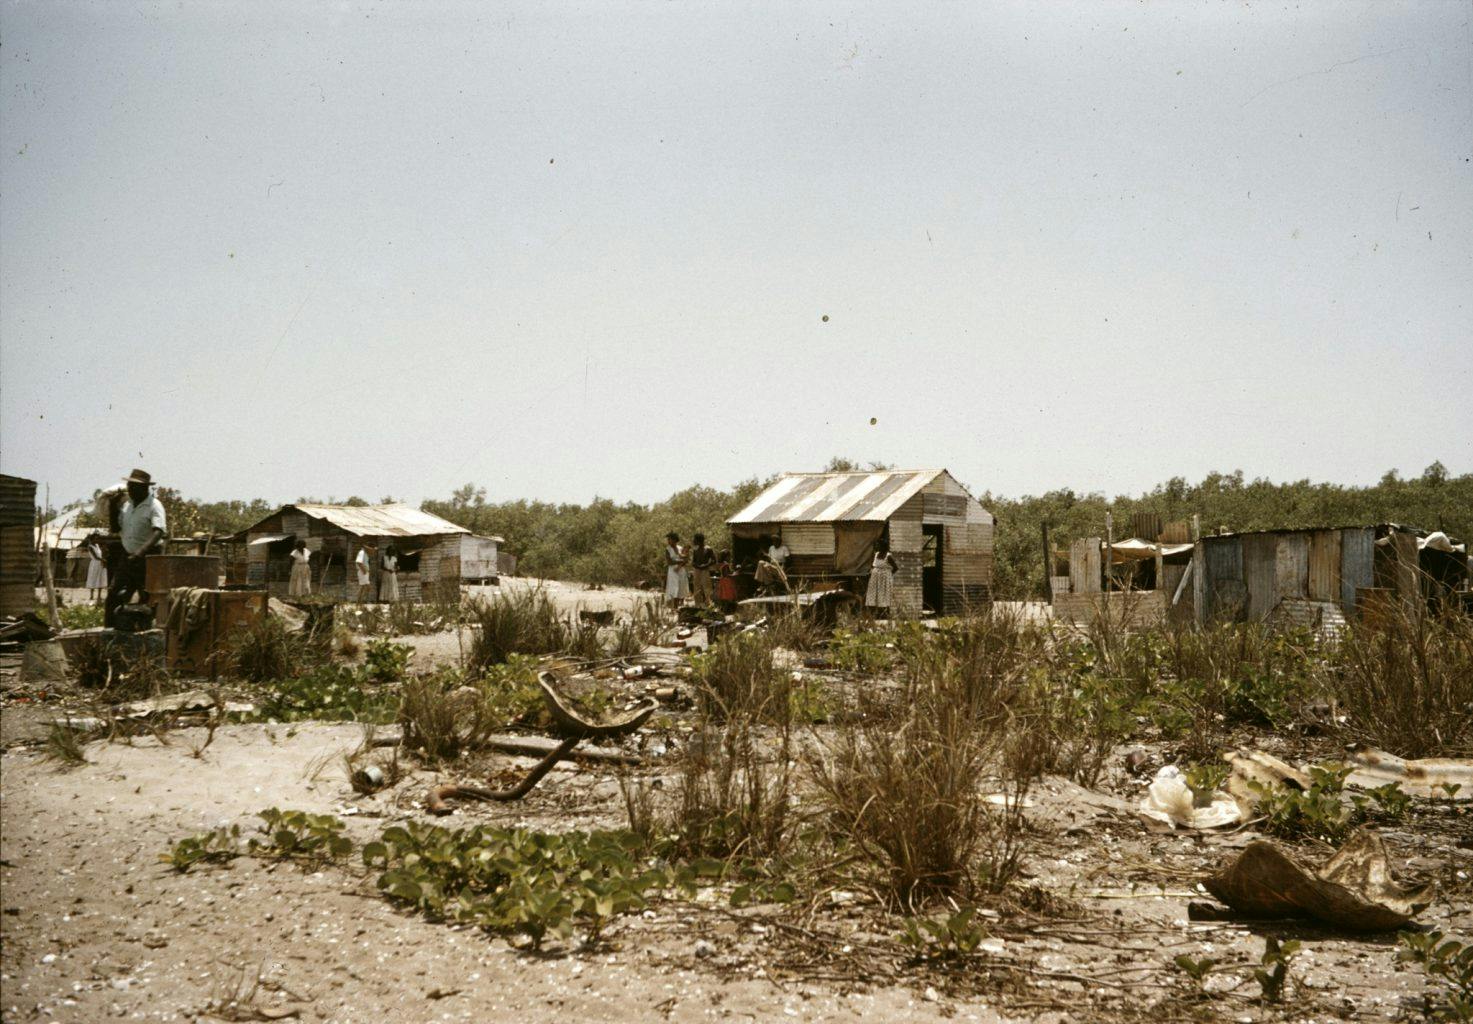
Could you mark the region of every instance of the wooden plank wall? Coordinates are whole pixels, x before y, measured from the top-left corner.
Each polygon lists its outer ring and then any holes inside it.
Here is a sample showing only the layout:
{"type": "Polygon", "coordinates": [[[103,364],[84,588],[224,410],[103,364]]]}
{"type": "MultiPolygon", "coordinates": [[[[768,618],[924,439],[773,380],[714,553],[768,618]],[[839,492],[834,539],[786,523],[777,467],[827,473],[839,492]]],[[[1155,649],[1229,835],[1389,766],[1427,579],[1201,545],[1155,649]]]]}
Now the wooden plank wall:
{"type": "Polygon", "coordinates": [[[1076,538],[1071,544],[1070,555],[1070,593],[1077,595],[1099,593],[1101,589],[1102,569],[1101,538],[1097,537],[1076,538]]]}
{"type": "Polygon", "coordinates": [[[1309,599],[1315,601],[1332,601],[1340,604],[1341,598],[1342,535],[1340,530],[1319,530],[1311,533],[1309,539],[1307,593],[1309,599]]]}
{"type": "Polygon", "coordinates": [[[1161,590],[1143,590],[1085,594],[1056,594],[1053,603],[1054,616],[1060,620],[1080,624],[1090,624],[1105,615],[1112,624],[1131,628],[1137,628],[1159,624],[1165,621],[1167,597],[1161,590]]]}

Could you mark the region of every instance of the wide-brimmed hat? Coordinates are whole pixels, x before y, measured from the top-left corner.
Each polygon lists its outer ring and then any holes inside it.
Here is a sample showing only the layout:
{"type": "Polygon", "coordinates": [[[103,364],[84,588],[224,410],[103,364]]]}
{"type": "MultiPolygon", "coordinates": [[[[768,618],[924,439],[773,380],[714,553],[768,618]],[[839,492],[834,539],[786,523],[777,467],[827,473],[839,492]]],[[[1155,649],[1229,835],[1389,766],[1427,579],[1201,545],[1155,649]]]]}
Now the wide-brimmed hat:
{"type": "Polygon", "coordinates": [[[135,468],[129,476],[124,481],[128,483],[137,483],[146,485],[150,485],[152,482],[150,474],[142,469],[135,468]]]}

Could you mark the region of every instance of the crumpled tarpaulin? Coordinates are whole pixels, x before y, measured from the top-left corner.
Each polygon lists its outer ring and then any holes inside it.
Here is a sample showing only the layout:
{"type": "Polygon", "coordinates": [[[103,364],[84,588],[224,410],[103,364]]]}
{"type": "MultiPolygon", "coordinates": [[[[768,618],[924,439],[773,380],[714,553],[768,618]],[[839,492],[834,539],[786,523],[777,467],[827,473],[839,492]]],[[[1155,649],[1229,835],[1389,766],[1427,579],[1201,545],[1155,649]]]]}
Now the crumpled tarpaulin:
{"type": "Polygon", "coordinates": [[[181,644],[187,643],[194,633],[208,621],[210,613],[209,604],[209,588],[181,587],[170,589],[168,615],[164,624],[165,629],[177,636],[181,644]]]}
{"type": "Polygon", "coordinates": [[[1353,932],[1376,932],[1405,928],[1431,901],[1431,886],[1404,887],[1392,879],[1387,851],[1378,835],[1361,829],[1317,872],[1311,872],[1270,842],[1253,842],[1222,870],[1202,881],[1209,892],[1242,916],[1261,919],[1310,918],[1353,932]]]}

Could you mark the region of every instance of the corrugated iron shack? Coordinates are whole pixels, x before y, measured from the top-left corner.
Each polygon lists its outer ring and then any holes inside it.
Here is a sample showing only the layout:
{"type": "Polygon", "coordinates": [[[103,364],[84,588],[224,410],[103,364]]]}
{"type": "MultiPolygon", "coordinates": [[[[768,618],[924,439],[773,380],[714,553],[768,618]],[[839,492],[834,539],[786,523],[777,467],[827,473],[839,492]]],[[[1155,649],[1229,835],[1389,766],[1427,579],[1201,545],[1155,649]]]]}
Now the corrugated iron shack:
{"type": "Polygon", "coordinates": [[[886,542],[900,569],[895,576],[891,615],[913,618],[928,613],[957,614],[991,599],[994,517],[945,470],[785,474],[728,521],[736,564],[754,561],[770,536],[778,535],[791,552],[786,568],[791,584],[810,588],[844,586],[862,595],[877,543],[886,542]]]}
{"type": "Polygon", "coordinates": [[[291,503],[242,532],[246,554],[244,583],[268,589],[272,595],[286,595],[292,563],[290,553],[300,538],[312,553],[312,593],[334,600],[355,600],[358,590],[352,562],[361,547],[369,550],[373,591],[377,593],[381,554],[391,542],[398,553],[400,599],[404,601],[459,600],[461,578],[462,539],[470,531],[410,505],[394,504],[356,506],[291,503]]]}
{"type": "Polygon", "coordinates": [[[1254,621],[1332,629],[1356,618],[1372,618],[1397,605],[1408,608],[1447,599],[1468,586],[1469,569],[1466,545],[1446,536],[1391,523],[1372,526],[1324,527],[1225,534],[1200,538],[1194,549],[1191,570],[1197,621],[1254,621]]]}

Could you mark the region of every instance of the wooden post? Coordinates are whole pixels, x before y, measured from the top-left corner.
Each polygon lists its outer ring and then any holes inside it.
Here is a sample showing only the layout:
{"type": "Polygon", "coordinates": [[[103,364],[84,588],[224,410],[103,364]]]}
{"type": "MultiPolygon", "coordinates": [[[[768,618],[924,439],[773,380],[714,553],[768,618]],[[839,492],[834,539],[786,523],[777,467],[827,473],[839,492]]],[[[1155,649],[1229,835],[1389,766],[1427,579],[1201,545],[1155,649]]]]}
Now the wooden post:
{"type": "Polygon", "coordinates": [[[1044,565],[1044,591],[1046,599],[1051,604],[1053,600],[1052,581],[1052,556],[1048,521],[1042,521],[1041,525],[1044,565]]]}
{"type": "Polygon", "coordinates": [[[1113,590],[1113,580],[1112,576],[1113,562],[1113,514],[1107,511],[1105,518],[1106,532],[1106,549],[1103,569],[1104,573],[1105,587],[1107,594],[1113,590]]]}
{"type": "MultiPolygon", "coordinates": [[[[59,613],[59,605],[52,571],[50,555],[50,546],[46,539],[46,532],[43,522],[39,531],[43,578],[47,589],[49,605],[50,619],[52,627],[58,631],[62,628],[59,613]]],[[[49,483],[46,488],[45,508],[50,509],[49,483]]]]}

